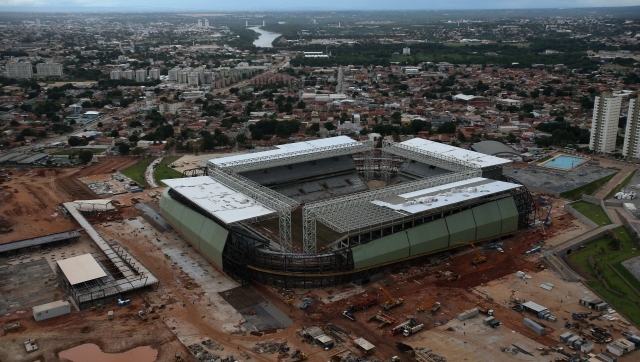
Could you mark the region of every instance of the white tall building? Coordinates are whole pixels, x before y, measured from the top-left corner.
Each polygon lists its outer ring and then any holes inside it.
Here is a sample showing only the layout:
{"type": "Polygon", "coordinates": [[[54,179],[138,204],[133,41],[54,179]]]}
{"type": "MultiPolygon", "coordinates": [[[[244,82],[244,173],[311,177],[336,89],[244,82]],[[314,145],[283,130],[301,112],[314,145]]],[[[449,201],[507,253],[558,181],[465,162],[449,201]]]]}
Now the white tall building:
{"type": "Polygon", "coordinates": [[[158,69],[150,69],[148,75],[149,78],[153,80],[161,79],[160,78],[160,70],[158,69]]]}
{"type": "Polygon", "coordinates": [[[637,99],[631,99],[629,103],[629,107],[625,132],[623,150],[623,155],[628,158],[640,158],[640,144],[639,146],[640,138],[640,94],[637,99]]]}
{"type": "Polygon", "coordinates": [[[37,63],[36,66],[36,72],[38,77],[57,76],[63,76],[63,68],[62,64],[58,63],[37,63]]]}
{"type": "Polygon", "coordinates": [[[411,54],[410,52],[410,48],[408,47],[404,47],[403,49],[403,53],[401,54],[405,55],[409,55],[411,54]]]}
{"type": "Polygon", "coordinates": [[[208,19],[204,19],[204,27],[209,27],[209,21],[208,19]]]}
{"type": "Polygon", "coordinates": [[[202,27],[203,23],[202,25],[202,19],[198,19],[197,26],[198,27],[202,27]]]}
{"type": "Polygon", "coordinates": [[[6,67],[7,77],[12,78],[31,78],[33,74],[32,69],[32,64],[29,62],[7,62],[6,67]]]}
{"type": "Polygon", "coordinates": [[[36,27],[40,27],[41,25],[40,19],[36,19],[35,22],[36,27]]]}
{"type": "Polygon", "coordinates": [[[147,74],[147,70],[145,69],[139,69],[135,71],[135,78],[136,82],[146,82],[147,74]]]}
{"type": "Polygon", "coordinates": [[[122,71],[119,69],[118,69],[110,72],[110,79],[113,80],[119,80],[121,79],[122,71]]]}
{"type": "Polygon", "coordinates": [[[121,74],[121,79],[125,79],[134,80],[135,74],[133,70],[129,69],[128,70],[124,70],[121,74]]]}
{"type": "Polygon", "coordinates": [[[600,96],[595,98],[595,103],[593,113],[589,149],[598,153],[610,153],[614,151],[616,146],[616,139],[622,99],[619,97],[613,97],[610,92],[605,92],[600,96]]]}

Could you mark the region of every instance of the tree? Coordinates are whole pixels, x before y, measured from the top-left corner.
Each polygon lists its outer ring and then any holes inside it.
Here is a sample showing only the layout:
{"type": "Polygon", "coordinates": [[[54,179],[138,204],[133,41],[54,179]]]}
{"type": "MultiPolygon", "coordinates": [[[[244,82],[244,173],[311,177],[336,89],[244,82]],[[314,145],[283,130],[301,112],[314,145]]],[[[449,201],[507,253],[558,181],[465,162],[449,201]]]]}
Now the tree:
{"type": "Polygon", "coordinates": [[[297,107],[299,109],[305,109],[306,105],[304,101],[303,102],[302,100],[298,102],[297,107]]]}
{"type": "Polygon", "coordinates": [[[130,151],[130,146],[126,143],[120,143],[118,146],[118,150],[121,155],[128,155],[130,151]]]}
{"type": "Polygon", "coordinates": [[[455,123],[448,121],[450,122],[445,122],[437,128],[437,133],[447,134],[451,134],[455,133],[456,129],[456,127],[455,123]]]}
{"type": "Polygon", "coordinates": [[[68,140],[68,144],[72,147],[79,146],[81,142],[81,141],[78,137],[74,136],[70,136],[68,140]]]}
{"type": "Polygon", "coordinates": [[[144,149],[140,147],[135,147],[131,152],[134,156],[138,156],[144,153],[144,149]]]}
{"type": "Polygon", "coordinates": [[[78,157],[80,161],[84,164],[86,164],[91,161],[93,157],[93,153],[90,151],[86,150],[82,150],[78,153],[78,157]]]}
{"type": "Polygon", "coordinates": [[[98,129],[99,128],[103,127],[103,123],[102,122],[98,122],[97,125],[98,129]]]}
{"type": "Polygon", "coordinates": [[[335,127],[333,123],[334,122],[327,121],[329,122],[325,122],[324,124],[325,130],[326,128],[329,132],[330,131],[335,129],[335,127]]]}
{"type": "Polygon", "coordinates": [[[245,134],[243,133],[236,135],[236,142],[239,144],[245,144],[247,142],[247,138],[245,134]]]}
{"type": "Polygon", "coordinates": [[[113,130],[112,132],[111,130],[110,137],[116,138],[117,137],[119,137],[119,132],[117,130],[113,130]]]}

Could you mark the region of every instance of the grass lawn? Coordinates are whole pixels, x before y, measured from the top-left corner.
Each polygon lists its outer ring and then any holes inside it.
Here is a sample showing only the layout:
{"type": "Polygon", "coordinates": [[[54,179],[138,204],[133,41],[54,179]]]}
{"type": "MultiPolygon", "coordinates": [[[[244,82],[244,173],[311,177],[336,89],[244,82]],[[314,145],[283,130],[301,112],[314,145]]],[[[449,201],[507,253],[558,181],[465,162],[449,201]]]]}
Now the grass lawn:
{"type": "MultiPolygon", "coordinates": [[[[589,255],[593,256],[596,266],[602,273],[610,288],[633,299],[640,300],[640,295],[634,289],[640,292],[640,283],[621,263],[626,260],[640,255],[638,247],[625,227],[619,227],[612,230],[617,236],[620,244],[618,249],[614,249],[613,236],[606,236],[588,243],[584,250],[574,253],[569,256],[583,271],[595,277],[595,272],[588,262],[589,255]],[[613,269],[619,272],[623,277],[621,278],[613,269]],[[632,289],[628,284],[634,287],[632,289]]],[[[614,308],[621,312],[637,324],[640,324],[640,309],[632,302],[606,290],[603,284],[597,280],[586,282],[591,287],[606,299],[614,308]]]]}
{"type": "Polygon", "coordinates": [[[583,194],[591,195],[599,189],[616,175],[616,173],[612,174],[572,190],[561,193],[560,196],[566,199],[573,200],[579,200],[583,194]]]}
{"type": "Polygon", "coordinates": [[[571,205],[573,208],[594,222],[598,225],[604,225],[611,224],[611,221],[605,212],[600,206],[583,201],[579,201],[572,204],[571,205]]]}
{"type": "Polygon", "coordinates": [[[630,174],[618,185],[613,189],[605,196],[604,200],[612,199],[615,195],[617,193],[625,187],[630,181],[634,176],[636,174],[637,170],[635,170],[630,174]]]}
{"type": "Polygon", "coordinates": [[[146,181],[144,175],[146,168],[156,159],[153,157],[149,157],[140,160],[139,162],[132,166],[120,172],[126,176],[130,178],[146,188],[150,188],[146,181]]]}
{"type": "Polygon", "coordinates": [[[66,150],[62,150],[52,153],[52,155],[69,155],[74,152],[78,152],[82,150],[85,151],[89,151],[93,153],[94,154],[99,154],[104,152],[107,150],[106,148],[102,149],[96,149],[93,148],[89,149],[82,149],[66,150]]]}
{"type": "Polygon", "coordinates": [[[182,173],[171,168],[169,166],[177,160],[183,156],[169,156],[171,157],[166,157],[159,163],[154,171],[154,179],[158,185],[166,185],[160,180],[165,179],[182,178],[182,173]]]}

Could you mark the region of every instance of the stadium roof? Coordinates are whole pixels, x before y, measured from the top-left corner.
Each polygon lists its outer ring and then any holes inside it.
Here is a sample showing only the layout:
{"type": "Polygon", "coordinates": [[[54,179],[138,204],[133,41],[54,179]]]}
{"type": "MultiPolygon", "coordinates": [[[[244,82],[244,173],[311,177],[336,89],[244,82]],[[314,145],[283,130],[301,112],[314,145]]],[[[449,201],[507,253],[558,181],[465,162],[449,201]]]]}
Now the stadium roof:
{"type": "Polygon", "coordinates": [[[89,254],[84,254],[82,255],[62,260],[58,260],[57,263],[60,268],[71,285],[74,285],[92,280],[105,277],[107,276],[105,272],[93,257],[89,254]]]}
{"type": "Polygon", "coordinates": [[[344,154],[350,154],[364,151],[365,143],[356,141],[346,136],[338,136],[310,141],[293,143],[276,146],[277,149],[260,152],[232,155],[227,157],[217,158],[209,160],[209,164],[213,165],[221,169],[233,168],[239,172],[266,168],[280,165],[332,157],[344,154]]]}
{"type": "Polygon", "coordinates": [[[430,188],[372,201],[373,204],[389,208],[398,211],[414,214],[486,196],[499,193],[520,187],[521,185],[515,184],[478,177],[430,188]]]}
{"type": "Polygon", "coordinates": [[[275,210],[267,207],[257,201],[218,182],[207,176],[162,180],[165,184],[200,207],[225,223],[230,224],[241,221],[269,215],[275,214],[275,210]]]}
{"type": "Polygon", "coordinates": [[[501,165],[511,163],[511,161],[501,158],[449,145],[419,138],[415,138],[410,140],[402,142],[400,144],[429,152],[456,159],[462,162],[470,163],[478,167],[482,168],[501,165]]]}
{"type": "Polygon", "coordinates": [[[490,140],[488,141],[484,141],[473,144],[471,147],[474,151],[488,155],[504,154],[505,153],[519,155],[516,151],[510,147],[502,143],[497,141],[490,140]]]}

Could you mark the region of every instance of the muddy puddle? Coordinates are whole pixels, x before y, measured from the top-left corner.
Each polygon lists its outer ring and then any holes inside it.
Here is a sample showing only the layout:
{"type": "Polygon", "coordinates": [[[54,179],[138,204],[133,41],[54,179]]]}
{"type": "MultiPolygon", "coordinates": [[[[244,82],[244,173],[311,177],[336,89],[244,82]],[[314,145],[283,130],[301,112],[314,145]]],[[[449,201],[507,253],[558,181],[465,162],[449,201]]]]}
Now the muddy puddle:
{"type": "Polygon", "coordinates": [[[58,357],[74,362],[155,362],[159,351],[148,346],[137,347],[133,349],[120,353],[106,353],[101,351],[100,347],[94,344],[85,344],[60,352],[58,357]]]}

